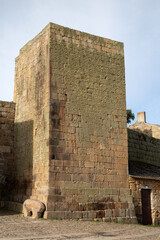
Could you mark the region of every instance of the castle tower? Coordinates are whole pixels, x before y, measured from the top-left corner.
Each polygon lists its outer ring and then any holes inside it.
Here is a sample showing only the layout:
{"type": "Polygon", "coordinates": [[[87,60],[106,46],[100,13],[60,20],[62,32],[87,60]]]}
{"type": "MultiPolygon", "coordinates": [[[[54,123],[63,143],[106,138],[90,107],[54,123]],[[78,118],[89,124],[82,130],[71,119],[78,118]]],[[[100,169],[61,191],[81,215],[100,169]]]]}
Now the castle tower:
{"type": "Polygon", "coordinates": [[[135,221],[132,200],[128,186],[128,163],[125,85],[124,52],[122,43],[80,32],[54,24],[49,23],[42,32],[24,46],[16,60],[14,99],[16,103],[15,130],[15,160],[17,187],[15,191],[14,200],[22,202],[27,198],[37,199],[45,203],[46,207],[45,218],[80,218],[87,219],[102,218],[106,221],[135,221]]]}

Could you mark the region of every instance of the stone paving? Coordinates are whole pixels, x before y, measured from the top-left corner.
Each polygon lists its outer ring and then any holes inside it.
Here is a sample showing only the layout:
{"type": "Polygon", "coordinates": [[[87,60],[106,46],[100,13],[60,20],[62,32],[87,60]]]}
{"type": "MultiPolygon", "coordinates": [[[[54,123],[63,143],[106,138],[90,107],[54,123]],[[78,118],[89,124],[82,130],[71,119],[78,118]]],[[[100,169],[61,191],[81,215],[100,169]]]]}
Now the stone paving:
{"type": "Polygon", "coordinates": [[[0,239],[5,240],[10,240],[8,239],[17,240],[78,240],[119,240],[123,239],[144,240],[156,240],[160,239],[160,227],[156,227],[137,225],[121,224],[111,223],[95,222],[87,221],[65,220],[46,220],[40,219],[36,220],[29,218],[25,218],[21,215],[12,212],[1,210],[0,213],[0,239]]]}

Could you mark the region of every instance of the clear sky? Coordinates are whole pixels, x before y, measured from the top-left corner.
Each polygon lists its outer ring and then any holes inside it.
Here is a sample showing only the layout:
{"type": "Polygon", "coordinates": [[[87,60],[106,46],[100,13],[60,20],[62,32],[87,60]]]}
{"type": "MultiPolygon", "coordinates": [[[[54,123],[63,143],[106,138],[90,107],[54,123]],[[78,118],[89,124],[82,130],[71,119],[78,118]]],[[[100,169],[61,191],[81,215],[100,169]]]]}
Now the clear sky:
{"type": "Polygon", "coordinates": [[[155,124],[160,124],[160,38],[160,0],[0,0],[0,100],[12,101],[13,97],[15,57],[19,56],[19,49],[35,36],[50,22],[96,35],[119,41],[124,42],[125,52],[126,91],[127,101],[127,108],[132,110],[135,114],[141,111],[146,111],[147,117],[147,122],[155,124]]]}

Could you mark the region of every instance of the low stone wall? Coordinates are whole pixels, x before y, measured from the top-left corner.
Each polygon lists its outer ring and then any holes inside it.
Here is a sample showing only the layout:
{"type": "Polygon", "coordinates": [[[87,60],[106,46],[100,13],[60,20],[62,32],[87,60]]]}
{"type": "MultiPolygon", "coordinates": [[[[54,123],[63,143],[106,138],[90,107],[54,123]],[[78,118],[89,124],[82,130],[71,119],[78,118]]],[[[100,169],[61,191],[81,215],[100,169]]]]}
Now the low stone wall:
{"type": "Polygon", "coordinates": [[[137,161],[154,165],[159,166],[160,166],[160,160],[159,162],[160,156],[160,139],[158,139],[154,138],[142,133],[138,132],[135,130],[128,129],[128,154],[129,162],[137,161]]]}
{"type": "Polygon", "coordinates": [[[14,117],[15,107],[15,103],[11,102],[0,101],[0,199],[6,198],[6,189],[7,189],[6,185],[7,177],[11,177],[10,176],[13,171],[14,162],[13,164],[13,149],[14,129],[14,117]]]}

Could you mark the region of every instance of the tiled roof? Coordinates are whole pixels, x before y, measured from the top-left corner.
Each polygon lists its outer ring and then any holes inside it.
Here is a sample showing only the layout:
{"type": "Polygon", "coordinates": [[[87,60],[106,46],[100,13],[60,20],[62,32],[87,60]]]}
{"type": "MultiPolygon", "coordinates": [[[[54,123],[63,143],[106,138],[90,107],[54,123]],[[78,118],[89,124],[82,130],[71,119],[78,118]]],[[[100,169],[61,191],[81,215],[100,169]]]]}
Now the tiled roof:
{"type": "Polygon", "coordinates": [[[160,167],[153,165],[145,163],[139,162],[129,162],[129,175],[136,178],[142,178],[147,179],[160,180],[160,167]]]}

